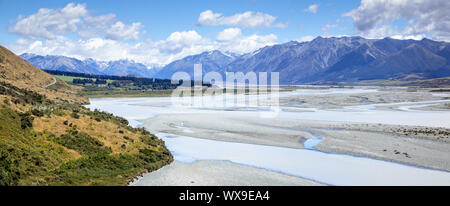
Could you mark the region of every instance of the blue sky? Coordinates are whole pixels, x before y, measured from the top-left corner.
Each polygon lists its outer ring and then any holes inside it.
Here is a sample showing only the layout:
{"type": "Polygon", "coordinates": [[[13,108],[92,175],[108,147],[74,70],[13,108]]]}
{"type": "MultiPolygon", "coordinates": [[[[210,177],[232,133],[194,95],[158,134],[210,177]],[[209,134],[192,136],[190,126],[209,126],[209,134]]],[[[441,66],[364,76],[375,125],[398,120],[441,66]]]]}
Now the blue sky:
{"type": "Polygon", "coordinates": [[[427,1],[421,0],[412,0],[413,4],[408,4],[400,0],[383,1],[379,0],[342,0],[338,1],[328,0],[287,0],[271,1],[265,0],[193,1],[164,1],[138,0],[134,1],[100,0],[88,1],[42,0],[38,1],[26,0],[0,0],[0,44],[7,47],[17,53],[29,52],[43,54],[59,54],[81,58],[93,58],[101,60],[132,59],[150,65],[162,65],[179,58],[209,50],[216,49],[226,52],[243,53],[250,52],[264,46],[293,40],[306,41],[318,36],[327,36],[358,35],[370,38],[382,38],[386,36],[397,38],[421,38],[426,37],[438,40],[447,40],[449,29],[436,26],[439,21],[450,21],[448,14],[448,1],[442,0],[427,1]],[[424,7],[433,11],[433,15],[423,15],[424,7]]]}
{"type": "Polygon", "coordinates": [[[302,36],[310,35],[315,36],[322,35],[322,26],[328,24],[340,24],[341,28],[330,30],[331,34],[352,34],[353,28],[350,17],[342,17],[342,14],[351,10],[359,5],[359,1],[355,0],[339,1],[320,1],[312,0],[308,1],[290,0],[281,1],[267,0],[240,0],[218,1],[195,0],[161,1],[142,0],[132,1],[107,0],[81,1],[59,0],[17,0],[13,1],[5,0],[1,0],[0,5],[2,9],[0,15],[0,21],[2,25],[0,36],[3,41],[13,41],[20,37],[10,33],[6,30],[19,15],[28,16],[36,12],[41,8],[62,8],[71,2],[78,3],[85,3],[88,9],[97,15],[112,13],[116,14],[118,18],[126,22],[142,22],[145,28],[146,32],[145,36],[157,40],[164,39],[172,32],[194,29],[206,36],[214,37],[215,34],[228,26],[208,27],[199,27],[195,25],[200,13],[206,10],[210,10],[221,13],[227,16],[248,11],[257,11],[276,16],[279,22],[287,23],[288,27],[283,29],[277,28],[257,28],[245,30],[244,33],[252,34],[255,33],[261,34],[276,33],[281,41],[295,40],[302,36]],[[303,11],[311,4],[319,4],[319,8],[316,14],[303,11]],[[338,18],[341,22],[337,23],[338,18]]]}

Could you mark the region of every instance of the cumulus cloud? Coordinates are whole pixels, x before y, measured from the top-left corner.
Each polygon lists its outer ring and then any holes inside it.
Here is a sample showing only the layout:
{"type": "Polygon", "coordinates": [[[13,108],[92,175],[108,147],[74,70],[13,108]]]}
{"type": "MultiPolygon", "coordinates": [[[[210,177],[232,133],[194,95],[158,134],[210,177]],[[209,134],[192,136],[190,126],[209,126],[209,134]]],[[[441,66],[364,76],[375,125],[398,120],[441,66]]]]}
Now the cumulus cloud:
{"type": "Polygon", "coordinates": [[[359,7],[343,15],[353,18],[355,28],[357,32],[363,35],[375,37],[378,37],[382,35],[375,35],[378,33],[391,36],[412,37],[424,36],[428,33],[432,35],[432,38],[439,40],[450,40],[450,15],[447,14],[450,9],[450,1],[446,0],[435,0],[431,1],[427,0],[362,0],[359,7]],[[400,29],[391,25],[397,20],[407,20],[407,25],[400,29]]]}
{"type": "Polygon", "coordinates": [[[319,4],[313,4],[308,7],[309,8],[304,9],[304,12],[315,13],[313,14],[317,13],[319,6],[319,4]]]}
{"type": "Polygon", "coordinates": [[[81,21],[81,18],[87,14],[87,10],[85,8],[85,4],[80,4],[76,5],[71,3],[65,7],[61,9],[57,10],[42,8],[35,14],[33,14],[25,18],[19,16],[18,21],[15,25],[9,28],[9,32],[17,34],[22,36],[34,38],[40,37],[48,39],[52,39],[56,37],[55,33],[70,33],[78,31],[78,26],[81,21]]]}
{"type": "Polygon", "coordinates": [[[276,43],[277,37],[272,34],[259,36],[257,35],[244,36],[240,30],[231,29],[226,29],[217,35],[223,35],[221,40],[212,41],[204,37],[192,30],[188,31],[174,32],[165,39],[157,41],[148,40],[135,43],[97,37],[75,40],[61,36],[52,39],[42,40],[44,41],[20,38],[13,44],[7,46],[18,55],[26,52],[44,55],[62,55],[81,59],[90,58],[107,61],[125,59],[131,59],[145,64],[149,66],[163,66],[175,60],[183,58],[189,55],[199,54],[200,52],[215,50],[228,51],[241,54],[253,51],[264,46],[276,43]],[[236,32],[233,39],[225,38],[224,34],[233,34],[233,30],[236,32]]]}
{"type": "Polygon", "coordinates": [[[247,53],[256,50],[262,47],[275,44],[277,39],[277,36],[273,34],[263,35],[256,35],[256,34],[248,36],[243,36],[241,29],[237,28],[228,28],[218,33],[216,38],[217,42],[216,43],[216,47],[220,50],[227,51],[235,53],[240,53],[238,54],[247,53]]]}
{"type": "MultiPolygon", "coordinates": [[[[115,14],[109,14],[94,16],[86,9],[86,4],[75,4],[71,3],[61,9],[41,9],[36,13],[26,17],[21,17],[17,19],[15,24],[9,28],[10,32],[21,36],[17,41],[6,45],[10,49],[17,54],[28,53],[33,53],[41,55],[62,55],[81,59],[92,58],[97,60],[108,61],[124,59],[128,59],[143,63],[149,67],[165,65],[175,60],[207,51],[218,50],[242,54],[276,43],[277,36],[273,34],[263,35],[244,35],[240,28],[228,28],[218,33],[215,40],[203,37],[194,30],[182,31],[177,31],[170,34],[165,39],[154,41],[149,38],[141,41],[140,37],[143,32],[143,25],[139,22],[126,24],[118,20],[115,14]]],[[[275,17],[267,16],[261,13],[250,13],[237,15],[234,20],[214,14],[216,20],[225,18],[224,22],[241,26],[253,27],[258,25],[269,26],[274,26],[275,17]]]]}
{"type": "Polygon", "coordinates": [[[237,28],[228,28],[218,33],[216,40],[221,41],[230,41],[234,39],[239,38],[242,36],[242,32],[241,29],[237,28]]]}
{"type": "Polygon", "coordinates": [[[300,37],[300,38],[295,41],[302,42],[308,42],[316,38],[317,37],[313,36],[308,35],[306,36],[300,37]]]}
{"type": "Polygon", "coordinates": [[[137,22],[133,23],[129,26],[117,20],[114,14],[110,14],[99,16],[92,16],[86,8],[86,4],[79,4],[69,3],[64,8],[58,9],[53,9],[41,8],[38,12],[27,17],[19,16],[16,23],[8,28],[9,32],[28,38],[35,38],[54,39],[66,34],[75,33],[82,37],[104,36],[105,38],[127,40],[138,40],[142,28],[141,23],[137,22]]]}
{"type": "Polygon", "coordinates": [[[229,26],[252,27],[279,27],[283,28],[286,27],[286,24],[279,23],[275,23],[277,17],[272,16],[261,12],[255,12],[249,11],[242,13],[236,14],[232,16],[224,16],[219,13],[215,13],[211,10],[207,10],[203,12],[201,12],[196,24],[198,26],[212,26],[225,25],[229,26]]]}
{"type": "Polygon", "coordinates": [[[106,30],[106,37],[111,39],[120,40],[120,39],[125,40],[138,40],[140,32],[142,25],[140,22],[136,22],[129,26],[126,25],[120,21],[117,21],[115,24],[111,25],[111,27],[106,30]]]}

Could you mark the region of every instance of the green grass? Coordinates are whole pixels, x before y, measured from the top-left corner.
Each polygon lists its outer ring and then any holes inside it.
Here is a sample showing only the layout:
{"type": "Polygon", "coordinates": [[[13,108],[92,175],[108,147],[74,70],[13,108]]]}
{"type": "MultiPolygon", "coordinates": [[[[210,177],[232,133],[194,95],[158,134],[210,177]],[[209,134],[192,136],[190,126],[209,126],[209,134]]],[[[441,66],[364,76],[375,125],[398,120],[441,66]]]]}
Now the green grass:
{"type": "Polygon", "coordinates": [[[42,133],[32,132],[32,125],[23,129],[21,114],[3,105],[0,108],[0,185],[123,185],[136,176],[143,172],[155,170],[169,163],[173,160],[169,151],[163,146],[163,142],[152,135],[139,129],[131,129],[135,132],[143,132],[141,143],[158,149],[148,149],[144,147],[136,154],[129,154],[111,155],[112,150],[96,139],[74,128],[65,134],[58,137],[48,132],[42,133]],[[74,150],[82,154],[81,158],[73,159],[72,155],[65,148],[74,150]]]}
{"type": "Polygon", "coordinates": [[[167,164],[171,160],[162,156],[154,158],[150,158],[147,154],[142,153],[134,155],[122,155],[114,156],[103,153],[100,153],[85,157],[72,161],[66,163],[53,172],[58,177],[53,179],[48,185],[83,185],[87,183],[90,185],[123,185],[123,182],[129,181],[131,179],[144,171],[153,171],[167,164]],[[88,182],[85,180],[91,180],[88,182]]]}
{"type": "Polygon", "coordinates": [[[57,80],[56,83],[48,87],[48,89],[56,91],[66,90],[70,90],[71,88],[66,84],[64,84],[63,80],[62,80],[58,78],[55,80],[57,80]]]}
{"type": "Polygon", "coordinates": [[[19,113],[3,105],[0,107],[0,150],[3,157],[0,164],[0,170],[3,170],[0,179],[7,177],[8,181],[1,182],[2,185],[16,185],[21,184],[21,181],[25,182],[32,181],[28,178],[32,176],[39,176],[47,174],[51,169],[56,167],[69,159],[70,154],[66,152],[63,148],[54,144],[50,143],[46,140],[46,134],[35,133],[29,128],[22,129],[21,117],[19,113]]]}
{"type": "Polygon", "coordinates": [[[123,90],[114,90],[94,91],[83,91],[79,93],[82,96],[93,98],[98,97],[167,97],[172,95],[172,90],[159,90],[151,91],[131,90],[125,90],[121,89],[123,90]]]}
{"type": "MultiPolygon", "coordinates": [[[[69,76],[57,75],[53,75],[56,77],[61,80],[65,81],[69,83],[72,83],[73,79],[93,79],[91,80],[95,81],[95,78],[87,78],[81,77],[69,76]]],[[[111,83],[114,81],[112,80],[107,79],[107,81],[106,79],[107,83],[111,83]]]]}
{"type": "Polygon", "coordinates": [[[79,105],[61,102],[53,102],[38,94],[6,84],[0,84],[0,94],[8,96],[13,101],[4,101],[6,104],[0,104],[0,186],[9,185],[125,185],[134,177],[144,172],[155,170],[173,161],[173,157],[164,145],[163,141],[141,128],[131,128],[126,119],[98,111],[91,111],[79,105]],[[117,148],[105,147],[104,138],[93,133],[87,134],[92,130],[85,128],[83,129],[74,125],[66,125],[69,129],[61,131],[52,127],[48,127],[38,131],[33,124],[41,124],[53,117],[82,121],[95,121],[102,129],[106,125],[114,125],[122,131],[119,135],[112,133],[113,137],[120,136],[118,140],[124,139],[123,133],[128,134],[127,139],[134,138],[132,145],[136,150],[128,150],[117,148]],[[75,112],[79,118],[73,117],[75,112]]]}
{"type": "Polygon", "coordinates": [[[63,135],[62,136],[55,139],[55,142],[67,148],[72,149],[79,152],[80,154],[85,155],[90,155],[98,153],[107,153],[107,154],[111,153],[111,149],[103,147],[103,143],[101,142],[97,139],[92,137],[85,133],[79,132],[75,129],[71,130],[73,131],[68,131],[68,133],[63,135]]]}

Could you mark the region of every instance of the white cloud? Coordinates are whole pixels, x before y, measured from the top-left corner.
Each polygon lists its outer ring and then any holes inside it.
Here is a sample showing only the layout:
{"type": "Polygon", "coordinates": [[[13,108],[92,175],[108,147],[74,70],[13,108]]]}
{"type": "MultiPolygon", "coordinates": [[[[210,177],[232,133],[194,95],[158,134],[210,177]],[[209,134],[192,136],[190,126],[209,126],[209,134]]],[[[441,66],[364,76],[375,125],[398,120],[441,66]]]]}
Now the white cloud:
{"type": "Polygon", "coordinates": [[[242,36],[242,32],[241,29],[237,28],[228,28],[218,33],[216,40],[221,41],[229,41],[234,39],[239,38],[242,36]]]}
{"type": "Polygon", "coordinates": [[[223,35],[227,33],[231,34],[235,32],[234,38],[230,39],[223,37],[221,40],[213,41],[203,37],[193,30],[189,31],[174,32],[165,39],[158,41],[147,40],[133,43],[110,39],[106,39],[98,37],[74,40],[66,37],[59,36],[53,39],[48,39],[43,41],[35,40],[19,39],[13,44],[7,46],[18,55],[26,52],[44,55],[61,55],[83,59],[90,58],[107,61],[125,59],[129,59],[146,64],[148,66],[161,66],[190,55],[198,54],[202,52],[214,50],[229,51],[240,54],[250,52],[265,46],[275,44],[277,37],[272,34],[259,36],[257,35],[244,36],[240,30],[233,29],[226,29],[218,34],[218,36],[223,35]]]}
{"type": "MultiPolygon", "coordinates": [[[[141,22],[126,24],[118,20],[115,14],[108,14],[97,16],[91,15],[84,4],[76,4],[72,3],[61,9],[41,9],[36,13],[29,16],[17,19],[15,24],[9,28],[10,32],[22,36],[16,42],[5,45],[17,54],[28,53],[33,53],[41,55],[62,55],[81,59],[90,58],[106,61],[128,59],[143,63],[148,66],[161,66],[190,55],[198,54],[205,51],[218,50],[232,52],[240,54],[250,52],[265,46],[276,44],[277,36],[273,34],[261,35],[244,35],[240,28],[228,28],[218,33],[215,40],[211,40],[202,36],[194,30],[173,32],[165,39],[154,41],[150,39],[144,40],[138,40],[143,31],[141,22]]],[[[262,26],[274,26],[275,17],[261,13],[248,12],[230,17],[223,17],[219,14],[215,14],[211,12],[213,21],[220,21],[219,24],[230,24],[249,27],[262,26]]]]}
{"type": "Polygon", "coordinates": [[[86,8],[86,4],[79,4],[69,3],[64,8],[58,9],[53,9],[41,8],[38,12],[27,17],[19,16],[16,23],[8,28],[9,32],[28,38],[35,38],[54,39],[59,36],[72,33],[76,33],[82,37],[98,37],[103,35],[105,38],[127,40],[134,40],[138,39],[141,32],[141,23],[135,22],[128,26],[120,21],[116,20],[114,14],[109,14],[101,16],[92,16],[86,8]]]}
{"type": "Polygon", "coordinates": [[[317,38],[315,36],[311,36],[308,35],[306,36],[301,37],[295,41],[302,42],[308,42],[314,39],[315,38],[317,38]]]}
{"type": "Polygon", "coordinates": [[[245,37],[240,37],[242,38],[238,39],[228,43],[230,44],[223,45],[223,47],[226,51],[230,51],[236,53],[247,53],[258,49],[265,46],[273,45],[276,43],[277,37],[277,36],[273,34],[269,34],[264,36],[254,35],[256,34],[245,37]]]}
{"type": "Polygon", "coordinates": [[[172,33],[167,39],[159,41],[153,43],[153,49],[157,49],[161,59],[166,59],[163,61],[159,64],[165,64],[169,63],[174,60],[182,58],[186,56],[196,54],[201,52],[215,49],[213,42],[201,36],[195,31],[191,30],[192,31],[188,31],[176,32],[172,33]]]}
{"type": "Polygon", "coordinates": [[[423,36],[428,33],[432,35],[432,38],[439,40],[450,40],[450,15],[448,15],[448,11],[450,11],[450,1],[446,0],[407,0],[362,0],[359,7],[343,15],[353,18],[355,29],[359,34],[369,36],[367,35],[378,36],[376,32],[383,32],[390,36],[394,36],[398,35],[414,37],[423,36]],[[396,20],[406,20],[406,25],[401,30],[392,25],[396,20]]]}
{"type": "Polygon", "coordinates": [[[195,31],[191,30],[192,31],[175,32],[170,35],[167,39],[167,42],[180,43],[190,43],[199,41],[203,38],[195,31]]]}
{"type": "Polygon", "coordinates": [[[225,25],[229,26],[252,27],[279,27],[283,28],[288,25],[280,23],[275,23],[277,17],[272,16],[261,12],[255,12],[249,11],[242,13],[236,14],[232,16],[224,16],[219,13],[215,13],[211,10],[207,10],[202,12],[199,17],[197,21],[196,25],[201,26],[212,26],[225,25]]]}
{"type": "Polygon", "coordinates": [[[304,13],[305,12],[313,13],[313,14],[317,13],[319,6],[319,4],[313,4],[308,7],[309,8],[304,9],[304,13]]]}
{"type": "Polygon", "coordinates": [[[138,40],[139,38],[140,30],[142,25],[140,22],[134,23],[131,24],[133,25],[128,26],[121,22],[122,21],[118,21],[110,27],[106,32],[106,37],[111,39],[120,40],[120,39],[125,40],[138,40]]]}
{"type": "Polygon", "coordinates": [[[277,39],[277,36],[273,34],[263,35],[257,35],[243,36],[241,29],[237,28],[228,28],[218,33],[216,38],[217,42],[216,42],[218,50],[229,51],[235,53],[240,53],[238,54],[247,53],[256,50],[262,47],[275,44],[277,39]]]}
{"type": "Polygon", "coordinates": [[[56,37],[55,32],[60,34],[76,32],[78,30],[78,26],[81,21],[81,17],[87,14],[87,10],[85,8],[85,4],[80,4],[76,5],[70,2],[67,6],[61,9],[57,10],[42,8],[35,14],[33,14],[25,18],[19,16],[18,22],[13,26],[9,28],[9,32],[17,34],[23,36],[33,38],[37,38],[39,37],[48,39],[52,39],[56,37]]]}
{"type": "Polygon", "coordinates": [[[417,35],[397,35],[389,36],[394,39],[399,39],[403,40],[407,39],[420,40],[426,37],[424,34],[421,34],[417,35]]]}

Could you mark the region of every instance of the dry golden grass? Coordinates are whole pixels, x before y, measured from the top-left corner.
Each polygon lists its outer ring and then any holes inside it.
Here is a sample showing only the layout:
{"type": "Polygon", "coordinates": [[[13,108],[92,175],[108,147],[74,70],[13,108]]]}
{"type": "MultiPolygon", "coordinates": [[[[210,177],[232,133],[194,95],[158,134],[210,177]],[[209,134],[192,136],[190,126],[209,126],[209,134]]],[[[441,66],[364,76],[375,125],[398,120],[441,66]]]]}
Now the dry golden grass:
{"type": "Polygon", "coordinates": [[[0,153],[7,154],[7,158],[14,162],[13,167],[6,168],[5,173],[9,178],[7,182],[0,181],[0,185],[126,185],[129,180],[146,171],[152,171],[170,163],[173,159],[162,141],[152,137],[149,133],[144,130],[130,128],[123,119],[107,114],[96,112],[90,112],[78,105],[88,103],[87,98],[78,96],[80,87],[71,86],[33,66],[0,45],[0,80],[2,88],[0,98],[1,111],[0,126],[0,153]],[[35,94],[29,91],[37,92],[45,98],[35,94]]]}
{"type": "Polygon", "coordinates": [[[17,105],[12,102],[12,100],[11,96],[4,95],[0,95],[0,104],[5,103],[5,99],[6,101],[7,99],[8,105],[10,108],[15,110],[21,112],[29,111],[32,107],[32,106],[28,104],[29,105],[17,105]]]}
{"type": "Polygon", "coordinates": [[[78,95],[77,94],[77,88],[73,87],[45,72],[33,66],[4,47],[0,46],[0,80],[20,88],[34,91],[52,100],[66,100],[73,103],[79,103],[84,104],[89,103],[87,99],[78,95]],[[56,79],[56,83],[52,86],[47,86],[54,82],[56,79]]]}
{"type": "Polygon", "coordinates": [[[35,118],[33,124],[33,129],[38,132],[42,132],[47,131],[57,136],[58,137],[64,134],[73,127],[75,127],[80,131],[86,133],[104,143],[105,147],[111,147],[113,154],[135,154],[139,153],[139,149],[148,148],[158,150],[158,148],[145,145],[139,138],[143,135],[139,133],[134,133],[111,122],[103,121],[99,122],[85,115],[81,114],[79,119],[71,117],[69,111],[65,111],[68,115],[60,116],[53,115],[50,117],[44,116],[39,118],[35,118]],[[69,125],[63,123],[67,120],[69,125]],[[125,148],[121,147],[126,144],[125,148]],[[72,127],[68,126],[72,123],[72,127]]]}

